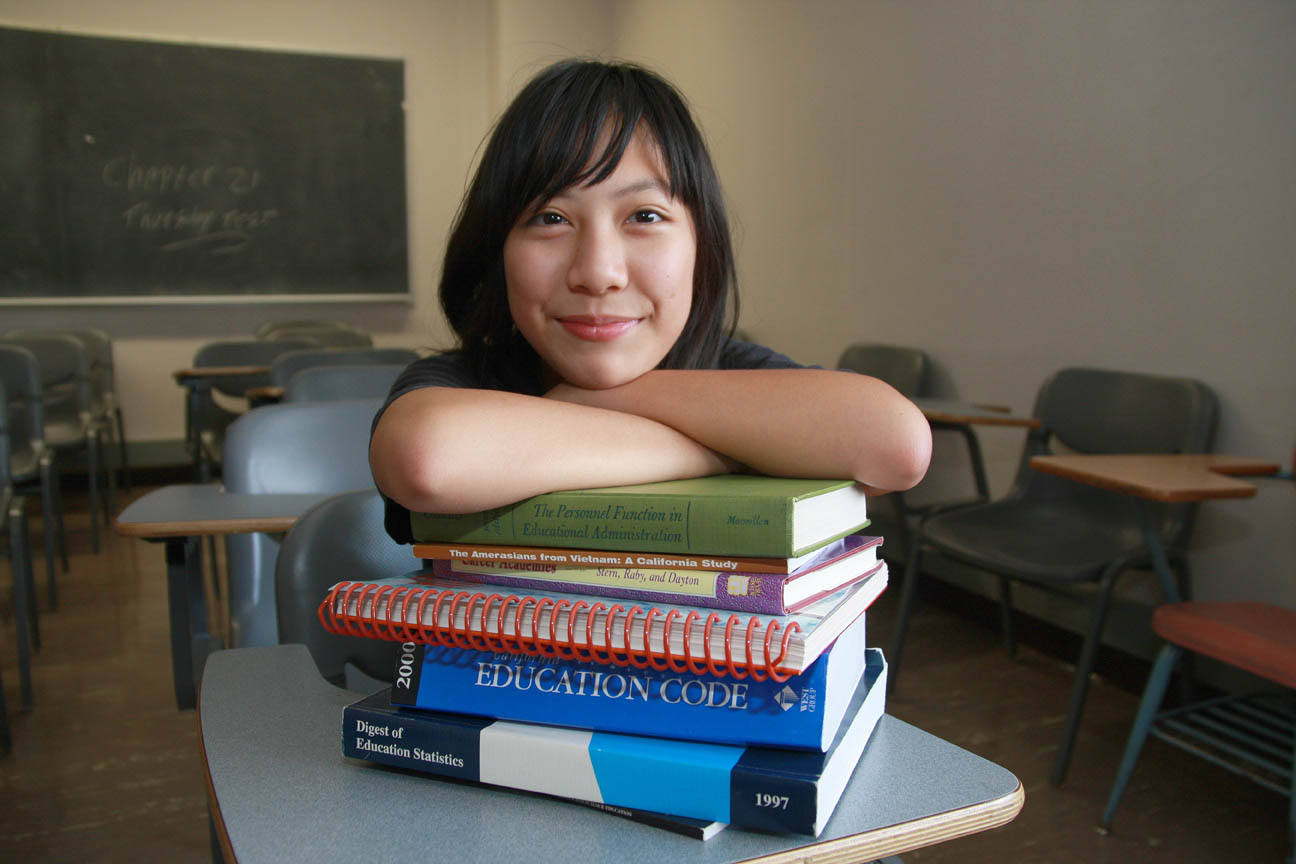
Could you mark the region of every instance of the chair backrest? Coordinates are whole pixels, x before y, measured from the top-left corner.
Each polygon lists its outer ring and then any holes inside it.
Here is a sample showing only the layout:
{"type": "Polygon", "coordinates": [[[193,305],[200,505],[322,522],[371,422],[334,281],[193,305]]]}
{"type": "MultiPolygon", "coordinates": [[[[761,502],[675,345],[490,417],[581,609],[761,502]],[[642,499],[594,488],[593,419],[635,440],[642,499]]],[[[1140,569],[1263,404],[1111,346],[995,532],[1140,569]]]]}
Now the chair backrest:
{"type": "MultiPolygon", "coordinates": [[[[268,405],[248,412],[231,424],[225,442],[223,480],[228,491],[244,493],[332,493],[374,488],[368,465],[369,428],[382,400],[362,400],[268,405]]],[[[226,540],[230,608],[234,647],[278,643],[273,577],[280,541],[276,536],[260,533],[229,535],[226,540]]]]}
{"type": "Polygon", "coordinates": [[[355,348],[322,348],[296,350],[279,355],[271,364],[270,385],[285,387],[297,373],[309,368],[335,365],[392,364],[407,365],[419,357],[415,351],[405,348],[384,348],[359,347],[355,348]]]}
{"type": "Polygon", "coordinates": [[[7,403],[3,381],[0,381],[0,489],[9,490],[10,484],[10,462],[7,411],[7,403]]]}
{"type": "Polygon", "coordinates": [[[903,395],[910,398],[927,395],[930,371],[930,358],[923,349],[875,343],[856,343],[846,347],[836,364],[840,368],[867,374],[888,383],[903,395]]]}
{"type": "MultiPolygon", "coordinates": [[[[276,357],[291,351],[317,348],[314,343],[302,340],[271,341],[255,339],[216,341],[204,344],[195,353],[192,365],[197,368],[208,367],[271,366],[276,357]]],[[[212,388],[228,396],[243,397],[248,389],[269,385],[269,372],[242,375],[224,376],[212,380],[212,388]]]]}
{"type": "MultiPolygon", "coordinates": [[[[39,366],[34,354],[20,346],[0,343],[0,383],[6,394],[4,422],[7,428],[9,465],[25,464],[34,472],[38,468],[36,455],[44,443],[44,415],[39,366]]],[[[22,480],[18,471],[10,469],[9,477],[16,482],[22,480]]]]}
{"type": "Polygon", "coordinates": [[[387,395],[396,379],[408,364],[384,364],[380,365],[346,365],[309,368],[295,374],[288,383],[284,391],[283,402],[328,401],[342,399],[382,398],[387,395]]]}
{"type": "Polygon", "coordinates": [[[4,336],[3,342],[25,348],[35,357],[38,364],[45,423],[82,424],[91,416],[93,406],[89,356],[81,341],[65,332],[49,331],[11,331],[4,336]]]}
{"type": "Polygon", "coordinates": [[[341,685],[345,666],[348,662],[369,676],[390,682],[394,674],[398,643],[330,634],[319,624],[317,608],[331,586],[342,580],[397,576],[419,567],[408,546],[396,544],[383,528],[383,502],[375,489],[342,494],[319,503],[301,516],[282,542],[275,577],[280,642],[307,645],[323,677],[341,685]]]}
{"type": "Polygon", "coordinates": [[[283,329],[302,327],[317,328],[326,328],[330,327],[344,329],[351,327],[344,322],[329,320],[290,320],[286,321],[272,321],[264,322],[256,327],[254,331],[254,336],[261,339],[273,339],[276,331],[283,329]]]}
{"type": "Polygon", "coordinates": [[[320,347],[372,347],[372,336],[366,332],[355,328],[343,326],[307,326],[285,327],[274,330],[266,339],[276,341],[291,340],[308,342],[320,347]]]}
{"type": "MultiPolygon", "coordinates": [[[[1064,368],[1051,375],[1039,389],[1033,414],[1043,424],[1028,434],[1013,490],[1008,494],[1055,498],[1084,499],[1093,511],[1126,510],[1132,506],[1126,497],[1030,470],[1030,457],[1053,452],[1110,453],[1177,453],[1210,452],[1213,440],[1218,410],[1215,394],[1204,384],[1194,379],[1090,368],[1064,368]]],[[[1178,549],[1185,544],[1196,509],[1195,505],[1172,505],[1156,508],[1163,541],[1178,549]]]]}
{"type": "Polygon", "coordinates": [[[10,331],[4,338],[47,337],[70,337],[80,342],[86,355],[92,413],[97,416],[102,415],[113,398],[113,365],[111,339],[105,331],[95,328],[73,328],[69,329],[27,329],[10,331]]]}
{"type": "Polygon", "coordinates": [[[107,332],[97,328],[73,328],[67,332],[80,340],[86,349],[90,364],[90,371],[93,397],[96,405],[96,413],[101,413],[110,408],[115,402],[114,364],[111,338],[107,332]]]}

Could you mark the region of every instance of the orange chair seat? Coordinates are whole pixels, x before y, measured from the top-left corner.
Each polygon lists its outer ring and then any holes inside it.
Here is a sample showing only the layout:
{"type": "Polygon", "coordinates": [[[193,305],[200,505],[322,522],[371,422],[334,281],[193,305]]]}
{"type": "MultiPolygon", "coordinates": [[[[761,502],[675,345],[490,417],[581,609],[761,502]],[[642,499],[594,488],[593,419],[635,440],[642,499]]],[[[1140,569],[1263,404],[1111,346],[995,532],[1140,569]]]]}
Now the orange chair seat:
{"type": "Polygon", "coordinates": [[[1290,688],[1296,689],[1296,611],[1267,604],[1250,602],[1186,602],[1161,605],[1153,611],[1152,629],[1164,639],[1196,653],[1213,658],[1290,688]]]}

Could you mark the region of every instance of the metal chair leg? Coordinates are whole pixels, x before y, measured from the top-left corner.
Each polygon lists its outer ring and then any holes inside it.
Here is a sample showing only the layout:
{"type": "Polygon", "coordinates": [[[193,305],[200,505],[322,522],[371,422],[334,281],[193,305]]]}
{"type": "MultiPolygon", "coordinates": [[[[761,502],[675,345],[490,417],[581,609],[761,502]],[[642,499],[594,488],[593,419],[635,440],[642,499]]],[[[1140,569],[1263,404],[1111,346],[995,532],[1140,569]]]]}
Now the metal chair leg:
{"type": "Polygon", "coordinates": [[[1053,765],[1051,781],[1055,786],[1064,782],[1068,769],[1080,720],[1082,716],[1091,674],[1099,647],[1111,594],[1116,578],[1124,567],[1122,562],[1107,568],[1100,580],[1099,596],[1095,603],[1088,631],[1085,637],[1077,664],[1061,740],[1053,765]]]}
{"type": "Polygon", "coordinates": [[[1011,658],[1016,657],[1016,646],[1013,613],[1012,588],[1012,580],[1006,576],[1000,576],[1000,616],[1002,639],[1007,656],[1011,658]]]}
{"type": "Polygon", "coordinates": [[[87,435],[87,452],[92,550],[97,555],[100,550],[100,528],[99,524],[100,514],[104,507],[99,486],[100,454],[100,440],[97,430],[91,429],[87,435]]]}
{"type": "Polygon", "coordinates": [[[120,407],[114,406],[112,410],[112,419],[115,424],[115,433],[119,450],[119,462],[121,473],[121,480],[122,488],[128,493],[131,487],[130,469],[127,444],[124,429],[123,416],[120,407]]]}
{"type": "Polygon", "coordinates": [[[897,613],[892,645],[888,658],[888,680],[887,687],[888,695],[894,692],[898,680],[901,660],[910,617],[918,599],[918,581],[920,577],[921,542],[921,527],[912,537],[912,543],[907,554],[899,607],[897,613]]]}
{"type": "Polygon", "coordinates": [[[1182,650],[1176,646],[1168,643],[1160,650],[1149,675],[1119,767],[1101,819],[1102,827],[1109,828],[1128,782],[1159,709],[1170,679],[1171,673],[1182,650]]]}
{"type": "Polygon", "coordinates": [[[31,620],[31,605],[29,595],[30,579],[30,559],[27,542],[27,523],[24,502],[20,499],[11,500],[8,518],[10,535],[9,546],[12,568],[13,596],[20,688],[20,709],[28,712],[32,706],[31,655],[32,647],[30,626],[31,620]]]}

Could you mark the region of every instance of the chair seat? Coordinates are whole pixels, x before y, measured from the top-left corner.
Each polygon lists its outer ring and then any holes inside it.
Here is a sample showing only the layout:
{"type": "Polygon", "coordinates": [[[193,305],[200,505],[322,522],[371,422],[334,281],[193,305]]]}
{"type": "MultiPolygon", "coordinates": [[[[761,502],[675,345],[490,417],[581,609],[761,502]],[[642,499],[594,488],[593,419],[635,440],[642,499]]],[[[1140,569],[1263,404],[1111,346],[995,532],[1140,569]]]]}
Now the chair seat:
{"type": "Polygon", "coordinates": [[[47,420],[44,427],[46,441],[49,446],[59,449],[81,448],[85,446],[87,431],[85,424],[58,421],[54,422],[47,420]]]}
{"type": "Polygon", "coordinates": [[[933,516],[923,524],[924,540],[943,554],[972,565],[1021,580],[1074,583],[1095,579],[1109,563],[1116,559],[1142,559],[1146,553],[1142,537],[1123,513],[1111,513],[1109,519],[1090,508],[1072,507],[1066,501],[1044,502],[1007,499],[986,504],[969,506],[933,516]]]}
{"type": "Polygon", "coordinates": [[[1296,611],[1267,604],[1250,602],[1229,602],[1209,603],[1188,602],[1161,605],[1155,609],[1152,620],[1153,630],[1162,638],[1196,653],[1210,657],[1287,687],[1296,689],[1296,611]]]}

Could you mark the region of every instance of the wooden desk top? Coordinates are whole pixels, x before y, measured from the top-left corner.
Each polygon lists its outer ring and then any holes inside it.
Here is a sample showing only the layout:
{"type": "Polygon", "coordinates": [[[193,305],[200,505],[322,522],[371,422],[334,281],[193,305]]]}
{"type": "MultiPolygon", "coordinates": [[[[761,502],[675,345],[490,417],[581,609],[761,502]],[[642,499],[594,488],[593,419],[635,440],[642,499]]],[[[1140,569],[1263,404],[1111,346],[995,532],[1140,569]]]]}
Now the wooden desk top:
{"type": "Polygon", "coordinates": [[[267,365],[244,365],[242,366],[226,366],[192,367],[175,370],[172,374],[177,383],[186,383],[187,381],[247,375],[259,375],[269,373],[271,367],[267,365]]]}
{"type": "Polygon", "coordinates": [[[1097,487],[1162,502],[1186,502],[1217,498],[1242,498],[1255,496],[1256,488],[1253,484],[1227,475],[1268,475],[1276,473],[1280,466],[1272,462],[1218,454],[1068,454],[1032,457],[1030,465],[1033,469],[1097,487]]]}
{"type": "Polygon", "coordinates": [[[913,400],[916,406],[920,408],[929,421],[959,425],[993,425],[1026,428],[1038,428],[1041,424],[1036,418],[1012,414],[1004,407],[966,403],[955,400],[923,398],[913,400]]]}
{"type": "Polygon", "coordinates": [[[152,491],[128,505],[116,519],[114,528],[120,535],[150,539],[259,532],[276,533],[288,531],[304,511],[314,504],[337,493],[272,494],[227,492],[218,484],[176,484],[152,491]]]}
{"type": "Polygon", "coordinates": [[[378,848],[382,859],[471,862],[591,860],[638,864],[665,862],[734,862],[869,861],[1006,824],[1016,816],[1025,800],[1021,782],[1008,770],[890,716],[883,716],[834,814],[819,838],[726,829],[709,841],[699,841],[549,797],[421,776],[344,758],[341,754],[342,709],[361,695],[325,683],[303,645],[280,645],[215,652],[206,663],[198,715],[211,810],[225,854],[241,863],[371,859],[378,848]]]}
{"type": "Polygon", "coordinates": [[[250,388],[246,391],[245,395],[249,400],[271,402],[281,400],[285,391],[284,387],[276,385],[266,385],[257,387],[250,388]]]}

